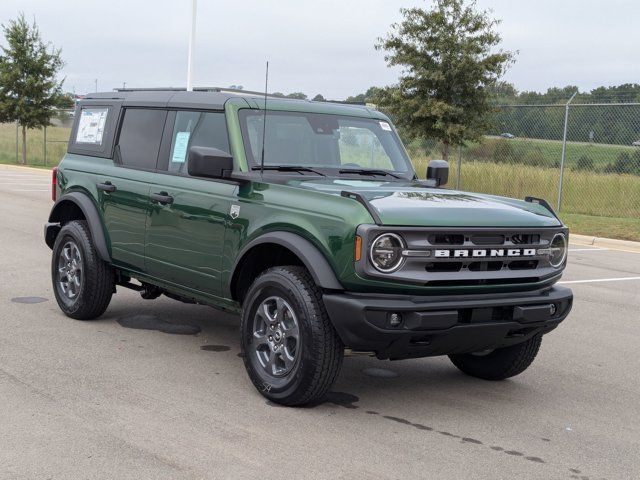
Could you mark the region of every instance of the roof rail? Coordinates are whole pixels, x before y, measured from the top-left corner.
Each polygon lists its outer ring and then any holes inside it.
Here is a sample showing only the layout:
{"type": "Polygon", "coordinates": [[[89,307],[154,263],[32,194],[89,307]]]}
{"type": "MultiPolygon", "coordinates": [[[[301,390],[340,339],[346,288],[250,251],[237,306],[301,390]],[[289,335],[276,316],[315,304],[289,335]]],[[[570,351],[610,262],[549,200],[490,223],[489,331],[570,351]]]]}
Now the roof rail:
{"type": "MultiPolygon", "coordinates": [[[[261,92],[221,87],[193,87],[193,92],[203,92],[226,93],[241,95],[257,96],[264,97],[266,92],[261,92]]],[[[127,87],[125,88],[114,88],[113,91],[118,92],[160,91],[176,91],[174,92],[186,91],[186,88],[182,87],[162,87],[134,88],[127,87]]],[[[329,103],[342,104],[360,107],[377,109],[372,105],[362,102],[351,102],[336,100],[327,100],[324,102],[329,103]]],[[[299,99],[293,99],[283,96],[271,94],[267,94],[268,97],[289,100],[301,100],[299,99]]],[[[314,100],[307,99],[307,101],[312,101],[314,100]]]]}
{"type": "MultiPolygon", "coordinates": [[[[242,95],[251,95],[264,96],[264,92],[251,91],[238,89],[219,87],[194,87],[192,91],[197,92],[229,93],[231,93],[242,95]]],[[[138,88],[133,88],[127,87],[125,88],[114,88],[114,91],[119,92],[128,92],[151,91],[173,91],[177,92],[182,91],[186,91],[186,88],[182,87],[160,87],[138,88]]],[[[277,98],[279,97],[269,93],[268,96],[277,98]]]]}

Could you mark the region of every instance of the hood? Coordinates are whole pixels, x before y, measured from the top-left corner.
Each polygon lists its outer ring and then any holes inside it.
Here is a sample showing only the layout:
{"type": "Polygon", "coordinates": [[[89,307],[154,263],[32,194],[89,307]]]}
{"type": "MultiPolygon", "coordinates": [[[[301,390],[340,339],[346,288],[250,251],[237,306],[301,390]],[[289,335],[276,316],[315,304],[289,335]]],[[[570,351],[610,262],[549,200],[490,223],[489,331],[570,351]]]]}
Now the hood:
{"type": "Polygon", "coordinates": [[[376,211],[384,225],[407,226],[458,227],[550,227],[562,225],[550,211],[538,204],[502,197],[443,189],[427,188],[415,181],[399,181],[387,182],[362,180],[324,179],[303,180],[288,181],[289,185],[340,196],[342,191],[357,193],[363,196],[376,211]]]}

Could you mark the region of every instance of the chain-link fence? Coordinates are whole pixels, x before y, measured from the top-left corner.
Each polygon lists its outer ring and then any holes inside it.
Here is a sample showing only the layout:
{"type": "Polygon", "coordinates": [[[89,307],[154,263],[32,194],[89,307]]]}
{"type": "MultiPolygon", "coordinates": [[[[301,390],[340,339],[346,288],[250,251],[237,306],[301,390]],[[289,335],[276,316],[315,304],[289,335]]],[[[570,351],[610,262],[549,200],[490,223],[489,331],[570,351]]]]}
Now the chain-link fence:
{"type": "MultiPolygon", "coordinates": [[[[450,185],[460,189],[518,198],[534,196],[546,199],[559,211],[563,219],[588,220],[601,226],[595,233],[604,235],[626,222],[627,228],[611,234],[624,238],[640,239],[640,103],[619,104],[515,105],[499,107],[492,120],[492,127],[480,141],[452,150],[450,157],[450,185]],[[606,223],[604,219],[618,219],[606,223]]],[[[27,131],[27,165],[55,166],[65,153],[73,118],[73,110],[58,111],[49,128],[27,131]]],[[[22,133],[16,124],[0,124],[0,163],[22,163],[22,133]]],[[[424,175],[428,159],[442,157],[440,146],[435,141],[409,145],[418,174],[424,175]]]]}
{"type": "MultiPolygon", "coordinates": [[[[35,166],[56,166],[65,154],[73,120],[74,110],[58,110],[51,120],[51,125],[45,128],[37,129],[27,129],[26,134],[26,165],[35,166]]],[[[0,123],[0,163],[6,163],[23,164],[23,142],[22,129],[15,123],[0,123]]]]}
{"type": "MultiPolygon", "coordinates": [[[[449,159],[451,166],[450,186],[466,190],[522,198],[529,195],[546,199],[562,214],[640,220],[640,104],[568,104],[564,105],[524,105],[499,107],[493,119],[493,126],[479,143],[471,143],[454,151],[449,159]]],[[[412,152],[420,173],[424,174],[427,159],[442,157],[437,143],[425,142],[412,152]]],[[[631,227],[638,229],[637,236],[640,237],[640,223],[631,227]]]]}

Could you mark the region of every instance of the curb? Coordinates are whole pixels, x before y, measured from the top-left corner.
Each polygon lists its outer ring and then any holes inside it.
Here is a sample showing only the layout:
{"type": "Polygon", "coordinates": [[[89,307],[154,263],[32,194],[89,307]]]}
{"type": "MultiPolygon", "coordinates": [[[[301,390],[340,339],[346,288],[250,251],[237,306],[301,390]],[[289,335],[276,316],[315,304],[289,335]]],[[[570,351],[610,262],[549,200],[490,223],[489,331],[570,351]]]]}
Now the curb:
{"type": "Polygon", "coordinates": [[[575,234],[570,234],[570,243],[605,248],[613,250],[628,251],[638,253],[640,253],[640,242],[613,239],[575,234]]]}
{"type": "Polygon", "coordinates": [[[26,170],[36,172],[46,173],[50,174],[51,170],[52,167],[40,168],[31,167],[27,166],[20,165],[6,164],[0,164],[0,170],[6,169],[9,170],[26,170]]]}

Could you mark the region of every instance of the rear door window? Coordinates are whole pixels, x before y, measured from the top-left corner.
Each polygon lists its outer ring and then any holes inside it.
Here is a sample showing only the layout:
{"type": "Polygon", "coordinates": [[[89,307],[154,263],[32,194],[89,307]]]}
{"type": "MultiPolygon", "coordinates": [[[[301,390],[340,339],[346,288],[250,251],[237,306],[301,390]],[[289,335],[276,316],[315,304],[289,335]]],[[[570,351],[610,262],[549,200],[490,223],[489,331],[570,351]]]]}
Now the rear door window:
{"type": "Polygon", "coordinates": [[[123,166],[133,168],[148,170],[155,170],[167,112],[163,110],[153,109],[146,109],[130,108],[125,110],[118,142],[119,160],[123,166]]]}

